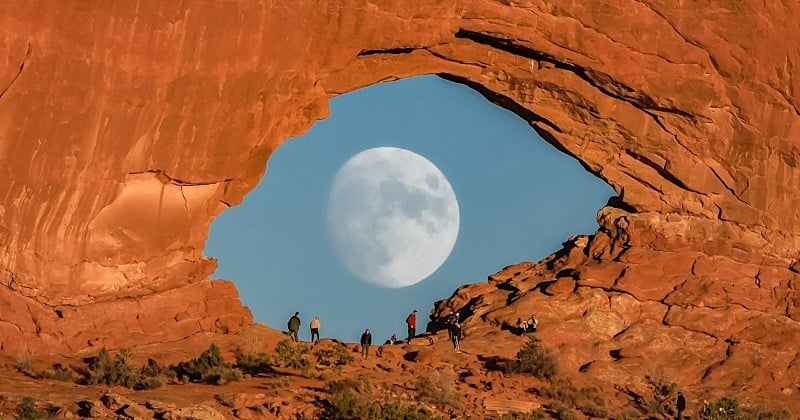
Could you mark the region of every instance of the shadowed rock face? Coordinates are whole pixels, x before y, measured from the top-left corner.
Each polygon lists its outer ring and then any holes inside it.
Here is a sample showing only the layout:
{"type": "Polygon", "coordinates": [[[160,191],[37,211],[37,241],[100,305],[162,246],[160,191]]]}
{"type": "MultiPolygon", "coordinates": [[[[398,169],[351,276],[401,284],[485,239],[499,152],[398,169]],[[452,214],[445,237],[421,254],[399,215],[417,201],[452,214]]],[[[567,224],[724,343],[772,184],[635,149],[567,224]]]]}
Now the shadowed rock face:
{"type": "Polygon", "coordinates": [[[800,148],[800,73],[792,67],[800,58],[794,31],[800,8],[751,0],[686,2],[648,0],[538,1],[380,1],[213,1],[64,2],[42,1],[8,2],[0,10],[0,128],[0,333],[3,352],[75,352],[97,345],[117,346],[179,339],[200,331],[234,332],[253,321],[230,282],[207,280],[216,263],[201,254],[211,222],[226,207],[238,204],[264,174],[268,157],[282,142],[307,130],[314,121],[327,116],[330,97],[379,82],[432,72],[471,87],[529,122],[535,131],[614,187],[622,202],[598,213],[601,229],[570,276],[576,287],[621,290],[641,302],[658,301],[671,311],[652,326],[693,323],[692,331],[718,327],[719,308],[746,311],[772,314],[780,326],[795,328],[796,266],[800,241],[800,148]]]}

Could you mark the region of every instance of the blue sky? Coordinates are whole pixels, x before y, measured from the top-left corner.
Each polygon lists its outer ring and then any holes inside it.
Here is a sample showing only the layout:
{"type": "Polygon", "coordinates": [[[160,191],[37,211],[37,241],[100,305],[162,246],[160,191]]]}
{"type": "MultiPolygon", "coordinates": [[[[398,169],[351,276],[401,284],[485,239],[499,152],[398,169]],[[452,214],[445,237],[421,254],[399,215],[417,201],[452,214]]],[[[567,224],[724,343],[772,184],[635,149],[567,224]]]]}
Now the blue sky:
{"type": "Polygon", "coordinates": [[[373,341],[381,343],[393,333],[405,338],[405,316],[413,309],[419,310],[418,331],[423,329],[434,302],[447,297],[461,284],[480,282],[503,267],[523,261],[537,261],[560,248],[562,242],[574,234],[592,234],[597,228],[595,214],[615,192],[605,183],[584,170],[577,161],[544,142],[521,118],[492,104],[471,89],[433,76],[423,76],[373,86],[332,99],[330,117],[315,124],[305,135],[289,140],[271,156],[265,177],[239,206],[224,211],[212,226],[204,254],[219,259],[219,268],[213,277],[232,280],[257,321],[284,330],[288,319],[296,310],[302,314],[301,340],[309,338],[308,323],[314,316],[321,316],[321,335],[355,342],[366,327],[373,331],[373,341]],[[330,240],[326,223],[330,190],[334,176],[349,158],[365,149],[383,146],[400,147],[426,157],[444,173],[455,191],[460,209],[460,232],[449,258],[430,277],[415,285],[397,289],[383,288],[366,283],[349,272],[339,260],[330,240]]]}

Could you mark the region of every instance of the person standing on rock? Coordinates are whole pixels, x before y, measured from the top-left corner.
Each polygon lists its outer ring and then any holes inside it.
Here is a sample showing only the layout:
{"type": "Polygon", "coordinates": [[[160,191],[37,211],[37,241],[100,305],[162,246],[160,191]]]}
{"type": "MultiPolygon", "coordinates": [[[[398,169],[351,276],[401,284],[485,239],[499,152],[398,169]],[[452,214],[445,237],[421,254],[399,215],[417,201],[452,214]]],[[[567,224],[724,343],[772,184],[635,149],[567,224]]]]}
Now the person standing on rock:
{"type": "Polygon", "coordinates": [[[298,334],[301,323],[300,317],[299,316],[299,312],[295,312],[295,314],[289,319],[288,323],[288,327],[291,339],[295,342],[299,342],[298,334]]]}
{"type": "Polygon", "coordinates": [[[676,419],[681,420],[682,420],[683,417],[683,413],[686,407],[686,401],[684,396],[682,392],[680,391],[679,390],[677,398],[676,405],[677,410],[676,419]]]}
{"type": "Polygon", "coordinates": [[[452,343],[453,343],[454,349],[456,353],[461,353],[460,348],[460,340],[462,332],[460,324],[461,323],[455,322],[450,325],[449,331],[452,343]]]}
{"type": "Polygon", "coordinates": [[[406,321],[408,329],[408,335],[407,342],[410,344],[412,338],[415,337],[416,325],[416,318],[417,310],[415,309],[407,316],[406,321]]]}
{"type": "Polygon", "coordinates": [[[370,330],[367,328],[361,336],[360,341],[361,346],[362,350],[362,361],[367,359],[370,345],[371,345],[372,337],[370,330]]]}
{"type": "Polygon", "coordinates": [[[319,341],[319,331],[321,324],[319,317],[320,316],[316,316],[310,323],[311,341],[313,343],[319,341]],[[315,339],[316,336],[316,341],[315,339]]]}
{"type": "Polygon", "coordinates": [[[458,312],[454,312],[456,313],[449,315],[446,321],[446,325],[448,332],[448,339],[452,341],[452,325],[459,322],[458,312]]]}

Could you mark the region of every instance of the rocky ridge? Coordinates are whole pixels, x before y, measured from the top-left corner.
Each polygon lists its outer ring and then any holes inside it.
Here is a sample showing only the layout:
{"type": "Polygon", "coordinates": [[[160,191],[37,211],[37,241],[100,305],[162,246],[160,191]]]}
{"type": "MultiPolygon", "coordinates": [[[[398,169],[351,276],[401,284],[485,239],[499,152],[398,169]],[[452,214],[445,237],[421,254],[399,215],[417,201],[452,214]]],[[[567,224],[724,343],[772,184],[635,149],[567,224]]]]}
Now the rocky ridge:
{"type": "MultiPolygon", "coordinates": [[[[634,396],[646,393],[645,377],[656,376],[697,392],[716,394],[720,393],[779,401],[796,400],[800,394],[800,378],[796,344],[800,335],[796,302],[797,273],[780,264],[766,265],[764,261],[738,260],[728,255],[713,254],[708,249],[686,252],[652,249],[643,254],[635,246],[642,236],[651,234],[651,229],[632,222],[627,211],[607,208],[597,215],[602,227],[594,236],[576,236],[565,242],[562,250],[537,263],[528,262],[512,265],[489,277],[487,282],[462,286],[450,298],[437,303],[433,312],[433,329],[455,311],[467,315],[468,334],[482,337],[499,328],[512,330],[518,317],[525,319],[535,312],[541,323],[537,338],[557,351],[560,362],[567,370],[634,396]]],[[[684,241],[686,225],[666,232],[669,221],[659,221],[657,215],[651,215],[651,222],[661,226],[665,236],[679,235],[684,241]]]]}

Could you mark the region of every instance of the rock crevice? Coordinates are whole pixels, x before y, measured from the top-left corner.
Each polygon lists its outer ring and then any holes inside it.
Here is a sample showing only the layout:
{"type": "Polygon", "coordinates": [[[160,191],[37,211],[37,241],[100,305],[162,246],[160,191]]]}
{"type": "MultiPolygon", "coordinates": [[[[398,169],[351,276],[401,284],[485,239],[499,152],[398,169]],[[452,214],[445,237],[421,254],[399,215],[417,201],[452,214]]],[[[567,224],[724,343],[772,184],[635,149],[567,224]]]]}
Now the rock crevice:
{"type": "Polygon", "coordinates": [[[18,70],[14,75],[13,73],[10,80],[0,91],[0,99],[2,99],[5,95],[11,88],[20,76],[21,76],[26,64],[29,59],[32,52],[32,48],[30,43],[28,43],[26,52],[19,65],[18,70]]]}

